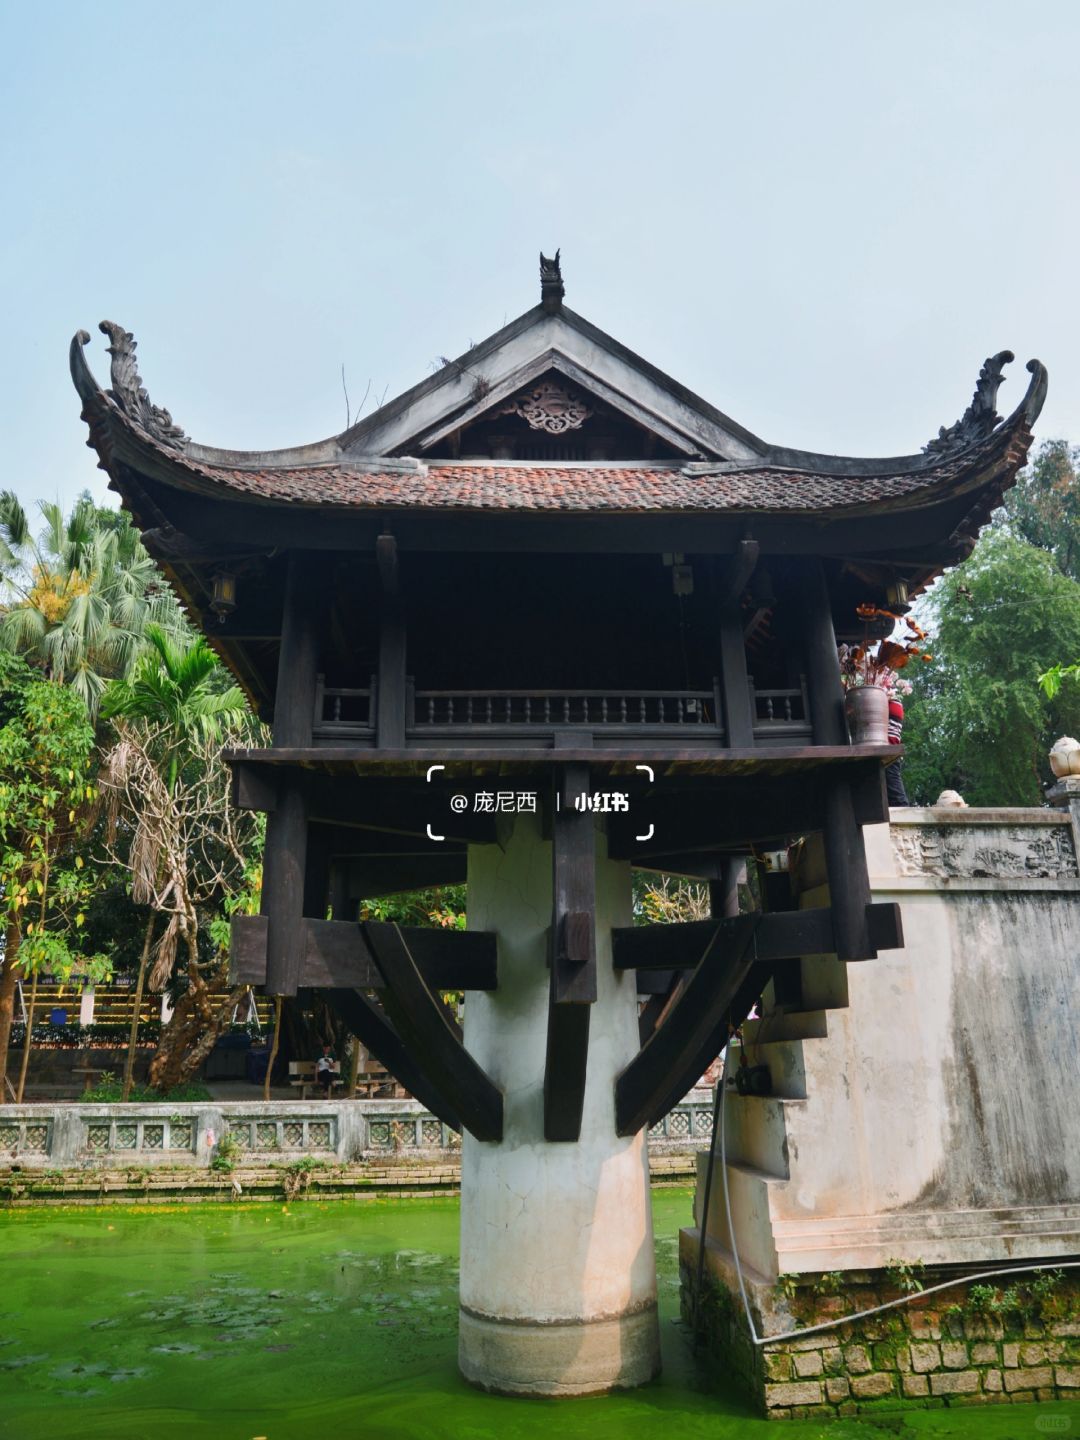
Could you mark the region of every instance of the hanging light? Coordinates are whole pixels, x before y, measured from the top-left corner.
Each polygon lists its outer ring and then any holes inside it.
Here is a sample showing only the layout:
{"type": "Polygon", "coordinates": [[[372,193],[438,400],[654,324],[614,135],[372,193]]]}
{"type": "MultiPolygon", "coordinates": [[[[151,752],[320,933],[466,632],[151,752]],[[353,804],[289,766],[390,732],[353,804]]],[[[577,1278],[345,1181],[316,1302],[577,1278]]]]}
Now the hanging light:
{"type": "Polygon", "coordinates": [[[224,623],[226,616],[236,608],[236,577],[234,573],[221,569],[213,574],[211,607],[220,623],[224,623]]]}
{"type": "Polygon", "coordinates": [[[886,592],[887,603],[892,608],[897,608],[908,605],[908,589],[906,581],[898,578],[888,585],[886,592]]]}

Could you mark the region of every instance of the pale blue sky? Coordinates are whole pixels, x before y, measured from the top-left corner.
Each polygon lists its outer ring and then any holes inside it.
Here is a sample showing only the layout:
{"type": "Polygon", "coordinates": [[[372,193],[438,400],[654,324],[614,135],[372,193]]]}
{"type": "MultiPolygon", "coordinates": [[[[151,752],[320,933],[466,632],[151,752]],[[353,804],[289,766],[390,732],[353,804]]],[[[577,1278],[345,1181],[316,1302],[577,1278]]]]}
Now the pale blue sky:
{"type": "Polygon", "coordinates": [[[77,327],[92,330],[91,365],[107,377],[101,317],[135,330],[147,389],[198,441],[263,448],[316,440],[345,426],[339,366],[345,362],[354,405],[367,384],[392,396],[538,299],[537,250],[562,247],[568,304],[770,441],[867,455],[911,452],[965,408],[983,357],[1006,346],[1018,354],[999,404],[1011,410],[1027,380],[1022,363],[1036,354],[1050,367],[1050,395],[1039,433],[1080,440],[1080,362],[1077,351],[1077,100],[1080,6],[1071,0],[1012,3],[807,3],[635,3],[631,0],[353,4],[319,0],[171,4],[0,0],[0,172],[5,200],[0,252],[7,322],[0,357],[3,476],[25,498],[103,491],[66,371],[66,345],[77,327]]]}

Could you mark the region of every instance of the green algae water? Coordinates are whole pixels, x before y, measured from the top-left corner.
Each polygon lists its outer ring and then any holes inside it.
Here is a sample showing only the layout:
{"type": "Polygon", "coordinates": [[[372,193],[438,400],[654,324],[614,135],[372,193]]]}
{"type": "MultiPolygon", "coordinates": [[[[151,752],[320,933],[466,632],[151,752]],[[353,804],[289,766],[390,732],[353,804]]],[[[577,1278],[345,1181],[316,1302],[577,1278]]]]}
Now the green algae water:
{"type": "MultiPolygon", "coordinates": [[[[884,1433],[869,1421],[766,1423],[751,1416],[741,1399],[698,1370],[678,1306],[677,1231],[691,1215],[688,1191],[654,1193],[664,1354],[664,1378],[631,1394],[551,1402],[490,1397],[465,1386],[455,1371],[458,1203],[409,1201],[150,1210],[10,1211],[0,1215],[0,1435],[5,1440],[167,1440],[171,1437],[211,1437],[215,1440],[417,1440],[451,1436],[458,1440],[637,1440],[637,1436],[692,1440],[864,1440],[884,1433]]],[[[887,1417],[892,1433],[1035,1440],[1041,1431],[1080,1435],[1080,1404],[906,1413],[887,1417]]]]}

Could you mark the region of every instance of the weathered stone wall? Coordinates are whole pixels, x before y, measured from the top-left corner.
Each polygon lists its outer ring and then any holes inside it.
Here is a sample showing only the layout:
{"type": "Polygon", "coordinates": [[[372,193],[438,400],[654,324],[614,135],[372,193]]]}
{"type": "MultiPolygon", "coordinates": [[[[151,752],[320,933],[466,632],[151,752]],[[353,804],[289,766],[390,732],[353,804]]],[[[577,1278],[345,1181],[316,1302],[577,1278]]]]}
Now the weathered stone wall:
{"type": "MultiPolygon", "coordinates": [[[[767,991],[760,1020],[743,1027],[747,1060],[770,1070],[770,1095],[725,1097],[730,1226],[719,1159],[715,1163],[708,1216],[702,1217],[707,1156],[700,1157],[696,1225],[682,1233],[684,1263],[696,1254],[702,1220],[707,1230],[706,1271],[718,1296],[730,1288],[733,1241],[759,1298],[777,1283],[821,1285],[820,1277],[840,1274],[855,1291],[880,1292],[882,1274],[898,1263],[974,1270],[1080,1256],[1080,963],[1080,875],[1077,816],[1054,810],[897,810],[885,825],[865,830],[873,896],[902,906],[905,946],[868,962],[845,966],[829,955],[801,959],[801,1001],[781,1004],[767,991]]],[[[782,1379],[765,1375],[762,1356],[744,1356],[734,1330],[719,1355],[760,1398],[765,1385],[818,1385],[819,1398],[771,1406],[778,1412],[798,1403],[840,1406],[840,1380],[849,1383],[852,1403],[881,1399],[942,1401],[949,1393],[982,1399],[1069,1388],[1072,1335],[999,1335],[997,1361],[942,1362],[939,1378],[923,1386],[916,1366],[854,1372],[846,1361],[819,1380],[795,1367],[782,1379]],[[1004,1344],[1052,1344],[1063,1375],[1030,1386],[988,1378],[989,1372],[1046,1368],[1005,1360],[1004,1344]]],[[[802,905],[829,901],[820,846],[811,842],[796,859],[793,873],[802,905]]],[[[959,1361],[961,1344],[989,1346],[991,1337],[966,1332],[927,1338],[959,1361]]],[[[764,1335],[788,1329],[762,1297],[764,1335]]]]}
{"type": "MultiPolygon", "coordinates": [[[[684,1254],[682,1269],[684,1317],[698,1325],[711,1353],[719,1355],[768,1419],[839,1417],[883,1410],[1058,1400],[1080,1400],[1080,1272],[1026,1273],[974,1291],[964,1284],[931,1296],[913,1295],[909,1303],[866,1321],[840,1322],[830,1332],[754,1347],[736,1289],[713,1274],[709,1276],[698,1317],[694,1313],[694,1263],[684,1254]]],[[[839,1315],[871,1308],[904,1295],[893,1275],[869,1272],[824,1277],[765,1288],[750,1282],[751,1304],[756,1326],[784,1330],[838,1321],[839,1315]]],[[[930,1271],[921,1278],[928,1285],[943,1282],[944,1276],[930,1271]]]]}

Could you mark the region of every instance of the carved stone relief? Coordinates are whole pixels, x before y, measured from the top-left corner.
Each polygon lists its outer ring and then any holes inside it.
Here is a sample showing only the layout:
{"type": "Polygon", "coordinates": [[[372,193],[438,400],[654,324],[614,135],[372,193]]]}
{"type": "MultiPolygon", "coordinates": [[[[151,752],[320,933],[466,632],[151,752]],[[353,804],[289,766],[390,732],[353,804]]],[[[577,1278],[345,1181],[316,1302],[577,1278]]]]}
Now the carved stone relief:
{"type": "Polygon", "coordinates": [[[1080,873],[1070,827],[1064,824],[1049,826],[984,827],[938,826],[895,826],[892,830],[892,844],[899,874],[943,877],[1034,878],[1076,877],[1080,873]]]}

